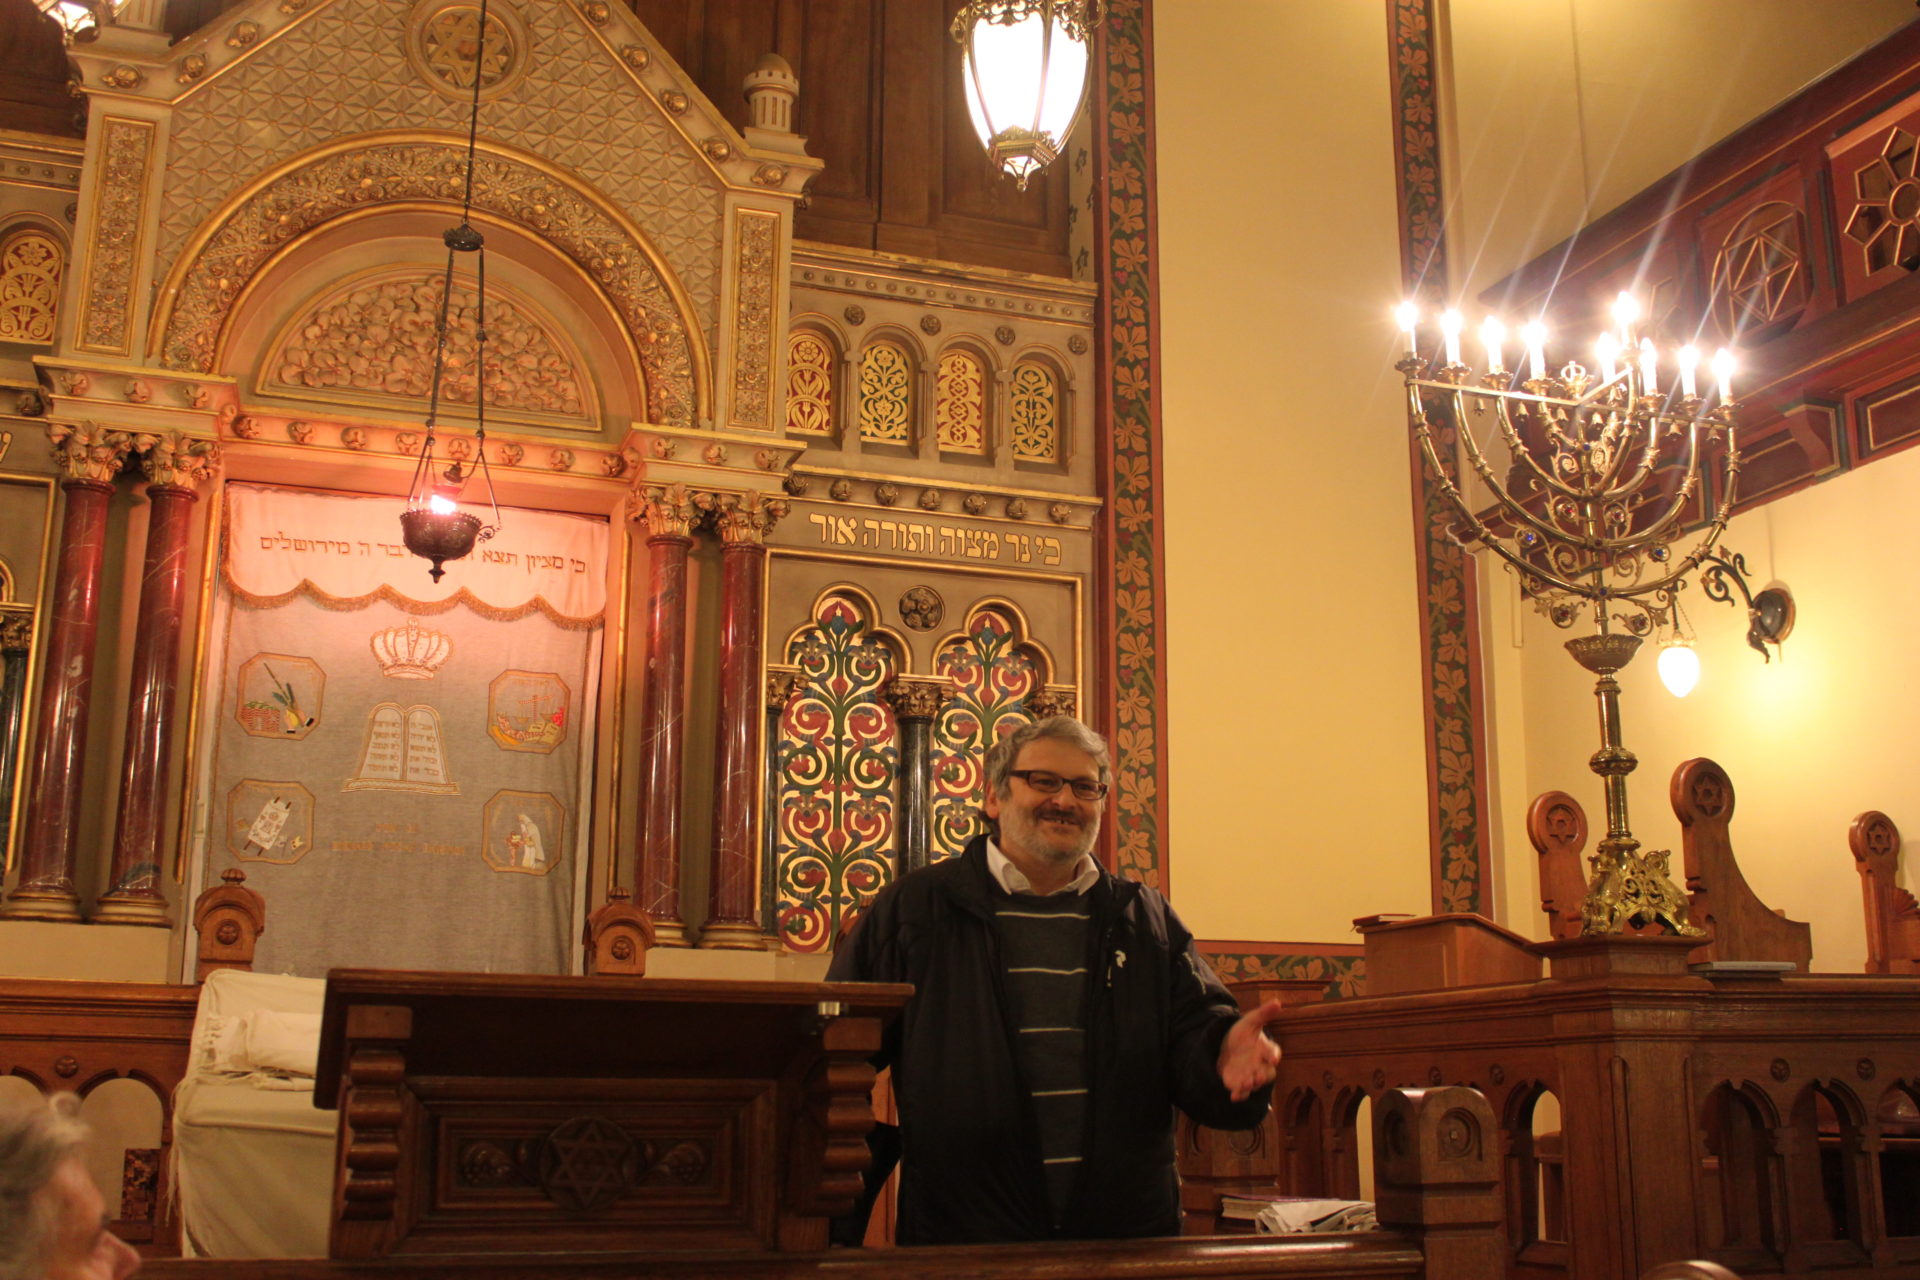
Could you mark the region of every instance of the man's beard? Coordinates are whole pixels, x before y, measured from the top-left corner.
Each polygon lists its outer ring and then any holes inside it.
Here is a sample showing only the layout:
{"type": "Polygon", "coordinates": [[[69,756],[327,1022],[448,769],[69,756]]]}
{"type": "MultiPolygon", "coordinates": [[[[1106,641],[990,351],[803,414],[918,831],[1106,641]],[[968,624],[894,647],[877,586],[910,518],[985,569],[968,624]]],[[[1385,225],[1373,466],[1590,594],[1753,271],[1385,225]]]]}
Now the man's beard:
{"type": "Polygon", "coordinates": [[[1003,847],[1009,843],[1019,852],[1047,864],[1057,866],[1076,862],[1091,851],[1097,839],[1100,819],[1097,813],[1091,814],[1082,823],[1078,814],[1070,810],[1053,810],[1042,806],[1039,810],[1005,811],[1001,821],[1001,840],[1003,847]],[[1064,848],[1041,828],[1050,814],[1070,823],[1079,823],[1079,838],[1064,848]]]}

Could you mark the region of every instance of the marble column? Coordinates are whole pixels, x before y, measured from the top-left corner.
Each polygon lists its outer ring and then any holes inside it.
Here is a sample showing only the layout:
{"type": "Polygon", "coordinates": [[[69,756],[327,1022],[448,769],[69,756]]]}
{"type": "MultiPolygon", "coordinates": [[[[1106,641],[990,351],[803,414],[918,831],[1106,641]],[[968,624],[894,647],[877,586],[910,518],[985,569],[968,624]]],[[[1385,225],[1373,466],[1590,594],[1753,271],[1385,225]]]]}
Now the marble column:
{"type": "Polygon", "coordinates": [[[715,756],[715,800],[709,914],[699,943],[703,948],[761,950],[766,944],[758,919],[757,871],[760,860],[755,840],[755,817],[761,808],[762,766],[760,744],[765,712],[761,621],[766,559],[765,535],[788,508],[786,501],[749,493],[743,496],[725,495],[716,500],[712,523],[722,538],[720,676],[715,756]]]}
{"type": "Polygon", "coordinates": [[[687,609],[687,567],[696,507],[684,485],[645,488],[637,496],[638,518],[646,524],[649,561],[647,647],[641,706],[642,743],[639,847],[634,877],[640,907],[654,924],[656,946],[685,947],[688,940],[680,903],[681,832],[681,792],[685,730],[685,692],[687,609]]]}
{"type": "Polygon", "coordinates": [[[953,695],[953,685],[949,678],[895,677],[882,692],[892,709],[900,732],[900,784],[901,788],[899,862],[897,872],[902,875],[925,866],[930,861],[931,837],[930,827],[933,783],[932,760],[932,726],[943,705],[953,695]]]}
{"type": "Polygon", "coordinates": [[[778,914],[780,768],[779,763],[780,722],[789,703],[806,688],[806,678],[795,667],[782,665],[768,667],[764,692],[766,721],[763,743],[764,791],[762,805],[760,908],[762,928],[768,938],[769,949],[777,949],[781,937],[778,914]]]}
{"type": "Polygon", "coordinates": [[[197,484],[210,478],[218,464],[218,443],[173,432],[160,436],[142,436],[136,439],[149,500],[149,516],[121,773],[120,802],[107,892],[101,897],[91,919],[96,922],[168,926],[167,905],[161,886],[161,844],[165,823],[170,743],[174,728],[179,659],[188,574],[188,552],[197,484]]]}
{"type": "Polygon", "coordinates": [[[21,870],[17,886],[0,909],[0,918],[79,922],[80,916],[76,886],[79,817],[108,509],[115,478],[132,444],[132,435],[87,424],[76,426],[56,422],[48,427],[65,497],[51,616],[47,630],[42,679],[30,745],[29,779],[21,833],[21,870]]]}

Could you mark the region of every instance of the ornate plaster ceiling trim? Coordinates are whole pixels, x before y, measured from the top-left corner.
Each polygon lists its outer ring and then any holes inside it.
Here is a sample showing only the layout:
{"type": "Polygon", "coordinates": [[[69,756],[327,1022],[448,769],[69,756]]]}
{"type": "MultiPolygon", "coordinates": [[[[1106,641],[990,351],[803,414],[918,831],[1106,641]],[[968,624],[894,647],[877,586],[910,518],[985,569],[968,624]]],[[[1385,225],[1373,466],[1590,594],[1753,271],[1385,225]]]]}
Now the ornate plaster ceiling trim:
{"type": "MultiPolygon", "coordinates": [[[[387,131],[334,140],[278,164],[232,194],[197,230],[168,273],[152,322],[146,350],[168,368],[207,372],[215,369],[227,326],[246,287],[296,239],[347,214],[388,206],[419,207],[422,203],[452,208],[465,139],[434,131],[387,131]]],[[[640,351],[651,416],[669,425],[689,425],[712,417],[712,371],[703,328],[681,282],[644,232],[604,195],[536,156],[482,140],[475,176],[474,207],[532,234],[577,263],[610,297],[640,351]]]]}
{"type": "Polygon", "coordinates": [[[857,471],[808,465],[794,467],[786,491],[794,497],[860,508],[940,514],[1043,528],[1063,527],[1085,531],[1103,504],[1099,497],[1063,492],[1031,489],[984,482],[857,471]]]}
{"type": "Polygon", "coordinates": [[[813,177],[825,168],[825,161],[800,152],[754,147],[684,72],[625,4],[596,0],[566,0],[587,31],[662,114],[719,181],[732,190],[784,195],[798,201],[813,177]]]}

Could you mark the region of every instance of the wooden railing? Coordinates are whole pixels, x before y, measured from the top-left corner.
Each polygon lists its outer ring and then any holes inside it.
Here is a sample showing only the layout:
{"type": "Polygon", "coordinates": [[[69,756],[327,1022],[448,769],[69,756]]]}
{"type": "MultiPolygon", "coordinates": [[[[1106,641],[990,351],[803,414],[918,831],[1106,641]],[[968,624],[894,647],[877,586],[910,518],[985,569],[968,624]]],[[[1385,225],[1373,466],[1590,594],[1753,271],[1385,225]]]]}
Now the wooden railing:
{"type": "MultiPolygon", "coordinates": [[[[1752,1273],[1818,1274],[1846,1279],[1920,1275],[1920,975],[1900,977],[1920,923],[1891,886],[1899,837],[1882,814],[1861,815],[1849,840],[1866,886],[1870,976],[1805,974],[1806,929],[1766,909],[1740,877],[1731,842],[1732,785],[1711,761],[1695,760],[1677,770],[1671,794],[1684,823],[1693,916],[1716,929],[1711,939],[1582,938],[1569,920],[1586,820],[1570,797],[1553,793],[1534,804],[1529,828],[1542,857],[1542,897],[1553,941],[1531,944],[1474,916],[1363,924],[1369,974],[1393,979],[1394,993],[1289,1008],[1274,1027],[1285,1051],[1272,1119],[1252,1136],[1187,1131],[1182,1153],[1191,1223],[1211,1227],[1209,1202],[1227,1184],[1262,1183],[1296,1195],[1360,1196],[1359,1115],[1388,1089],[1413,1085],[1466,1084],[1485,1093],[1496,1119],[1508,1254],[1504,1273],[1514,1279],[1628,1280],[1672,1259],[1704,1258],[1752,1273]],[[1410,991],[1407,974],[1469,974],[1452,988],[1410,991]],[[1785,972],[1737,967],[1740,961],[1775,961],[1785,972]]],[[[1249,1006],[1275,993],[1274,984],[1245,983],[1238,993],[1249,1006]]]]}

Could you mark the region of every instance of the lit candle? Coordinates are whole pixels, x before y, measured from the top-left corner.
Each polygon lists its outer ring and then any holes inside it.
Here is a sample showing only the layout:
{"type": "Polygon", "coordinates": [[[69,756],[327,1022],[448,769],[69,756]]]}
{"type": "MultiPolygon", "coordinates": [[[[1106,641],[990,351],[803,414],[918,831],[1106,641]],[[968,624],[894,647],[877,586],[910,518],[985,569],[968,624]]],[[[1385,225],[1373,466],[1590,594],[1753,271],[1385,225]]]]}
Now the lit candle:
{"type": "Polygon", "coordinates": [[[438,493],[430,495],[428,506],[433,514],[446,515],[455,513],[458,509],[455,501],[438,493]]]}
{"type": "Polygon", "coordinates": [[[1596,342],[1596,353],[1600,361],[1602,382],[1611,382],[1617,373],[1616,360],[1619,353],[1620,344],[1613,334],[1602,331],[1596,342]]]}
{"type": "Polygon", "coordinates": [[[1720,348],[1713,357],[1712,367],[1718,386],[1719,396],[1723,403],[1732,401],[1731,380],[1736,367],[1735,355],[1727,348],[1720,348]]]}
{"type": "Polygon", "coordinates": [[[1545,365],[1544,346],[1547,335],[1546,327],[1540,320],[1533,320],[1522,327],[1521,336],[1527,347],[1530,375],[1533,380],[1542,380],[1545,376],[1545,365]]]}
{"type": "Polygon", "coordinates": [[[1407,355],[1411,357],[1417,357],[1417,327],[1419,319],[1419,307],[1410,300],[1398,305],[1394,310],[1394,316],[1399,327],[1405,335],[1407,355]]]}
{"type": "Polygon", "coordinates": [[[1619,330],[1618,338],[1622,347],[1631,346],[1633,341],[1632,328],[1641,315],[1640,305],[1630,293],[1623,291],[1618,295],[1612,309],[1612,313],[1619,330]]]}
{"type": "Polygon", "coordinates": [[[1464,318],[1457,309],[1449,309],[1441,316],[1441,325],[1445,343],[1446,364],[1457,365],[1461,364],[1460,340],[1464,325],[1464,318]]]}
{"type": "Polygon", "coordinates": [[[1687,345],[1680,350],[1678,354],[1680,369],[1682,394],[1686,397],[1697,397],[1696,371],[1700,360],[1700,353],[1694,345],[1687,345]]]}
{"type": "Polygon", "coordinates": [[[1641,395],[1653,395],[1658,393],[1657,374],[1657,353],[1652,340],[1643,338],[1640,344],[1639,363],[1642,382],[1641,395]]]}
{"type": "Polygon", "coordinates": [[[1506,338],[1506,331],[1504,326],[1497,318],[1489,317],[1483,324],[1480,331],[1481,340],[1486,350],[1489,374],[1497,374],[1504,371],[1502,347],[1506,338]]]}

